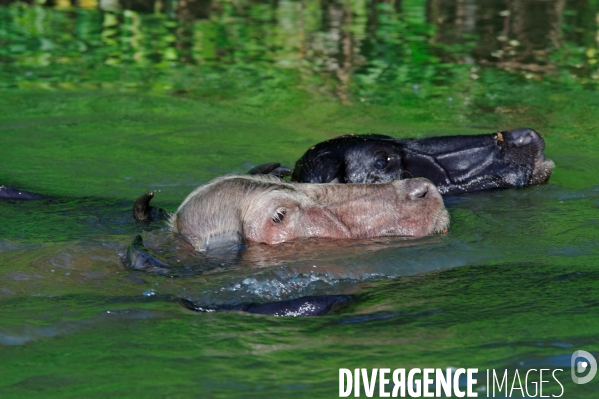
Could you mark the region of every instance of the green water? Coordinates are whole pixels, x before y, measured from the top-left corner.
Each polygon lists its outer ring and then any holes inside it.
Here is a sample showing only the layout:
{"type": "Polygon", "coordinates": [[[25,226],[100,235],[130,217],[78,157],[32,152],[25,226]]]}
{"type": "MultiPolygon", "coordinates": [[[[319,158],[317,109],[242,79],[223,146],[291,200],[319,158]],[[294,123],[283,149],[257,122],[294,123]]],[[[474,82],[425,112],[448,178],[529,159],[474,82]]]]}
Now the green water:
{"type": "MultiPolygon", "coordinates": [[[[0,9],[0,183],[53,197],[39,202],[0,202],[0,396],[9,398],[206,397],[338,397],[338,368],[460,367],[486,369],[563,368],[564,398],[598,398],[599,376],[584,386],[570,380],[570,354],[579,349],[599,354],[599,92],[599,1],[523,1],[506,7],[503,2],[381,1],[125,1],[120,9],[81,0],[76,7],[65,1],[31,4],[4,2],[0,9]],[[142,233],[149,244],[163,233],[137,226],[130,215],[133,198],[156,189],[155,203],[172,211],[194,187],[224,173],[241,173],[260,163],[275,161],[291,166],[311,144],[344,133],[379,133],[402,137],[483,133],[529,125],[546,137],[546,155],[557,164],[549,185],[453,197],[446,201],[453,222],[448,235],[407,242],[395,239],[250,248],[235,265],[175,280],[127,272],[119,259],[135,234],[142,233]],[[305,295],[351,293],[356,299],[350,307],[323,318],[278,318],[233,312],[197,314],[185,310],[170,298],[183,297],[207,304],[271,301],[305,295]]],[[[560,388],[550,384],[544,394],[560,394],[560,388]]]]}

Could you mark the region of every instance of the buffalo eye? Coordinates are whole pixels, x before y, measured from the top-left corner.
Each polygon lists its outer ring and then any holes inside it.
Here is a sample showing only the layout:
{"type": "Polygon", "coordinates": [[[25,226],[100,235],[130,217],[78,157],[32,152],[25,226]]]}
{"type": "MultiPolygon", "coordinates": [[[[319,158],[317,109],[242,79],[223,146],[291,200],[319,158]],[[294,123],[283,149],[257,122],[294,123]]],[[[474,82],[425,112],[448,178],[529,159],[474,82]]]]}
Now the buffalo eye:
{"type": "Polygon", "coordinates": [[[386,155],[382,155],[378,157],[374,165],[376,169],[382,169],[386,168],[389,162],[390,158],[386,155]]]}
{"type": "Polygon", "coordinates": [[[286,209],[282,208],[278,208],[272,217],[273,222],[278,223],[280,223],[284,218],[286,214],[286,209]]]}

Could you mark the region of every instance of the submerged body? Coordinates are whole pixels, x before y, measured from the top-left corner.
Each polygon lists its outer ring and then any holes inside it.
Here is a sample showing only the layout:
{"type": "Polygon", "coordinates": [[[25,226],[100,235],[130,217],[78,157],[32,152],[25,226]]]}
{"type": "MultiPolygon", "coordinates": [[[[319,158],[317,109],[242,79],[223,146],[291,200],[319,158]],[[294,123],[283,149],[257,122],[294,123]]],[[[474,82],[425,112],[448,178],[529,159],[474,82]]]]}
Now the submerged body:
{"type": "MultiPolygon", "coordinates": [[[[426,179],[399,180],[383,184],[309,184],[287,183],[276,177],[263,175],[233,176],[218,178],[194,190],[184,201],[170,220],[171,230],[177,234],[173,237],[179,250],[163,252],[178,254],[188,246],[190,251],[204,258],[198,259],[188,253],[190,264],[200,262],[205,270],[210,270],[216,261],[218,267],[233,262],[240,244],[249,243],[275,244],[307,238],[351,239],[387,236],[420,237],[446,231],[449,224],[449,217],[438,190],[426,179]],[[184,237],[185,246],[176,241],[184,237]],[[207,252],[208,256],[197,253],[207,252]]],[[[186,298],[181,300],[182,305],[193,311],[210,312],[217,310],[233,310],[278,316],[320,316],[351,303],[351,297],[344,295],[319,295],[266,303],[247,303],[231,305],[202,305],[186,298]]],[[[175,261],[176,269],[171,268],[169,260],[160,258],[143,245],[142,239],[139,235],[129,247],[124,258],[125,266],[130,269],[168,276],[193,272],[193,265],[189,271],[186,262],[175,261]]],[[[153,196],[139,199],[141,204],[153,196]]],[[[281,248],[285,254],[290,248],[281,248]]],[[[255,245],[254,249],[267,246],[255,245]]]]}
{"type": "Polygon", "coordinates": [[[532,129],[523,128],[491,134],[467,136],[450,136],[416,139],[397,139],[381,135],[355,135],[341,136],[316,145],[309,149],[296,163],[292,177],[293,181],[308,183],[372,183],[419,177],[428,178],[444,196],[497,188],[520,188],[528,185],[543,184],[547,182],[555,164],[544,157],[544,139],[532,129]]]}
{"type": "Polygon", "coordinates": [[[15,200],[33,200],[46,198],[44,196],[37,194],[27,192],[10,187],[4,185],[0,185],[0,199],[15,200]]]}
{"type": "Polygon", "coordinates": [[[441,232],[448,228],[449,217],[439,193],[431,183],[424,179],[413,179],[393,181],[385,184],[305,184],[287,183],[272,176],[224,176],[198,188],[187,197],[171,219],[171,227],[173,232],[182,234],[198,251],[206,251],[216,248],[228,247],[248,242],[272,244],[312,237],[339,239],[391,236],[420,237],[441,232]]]}

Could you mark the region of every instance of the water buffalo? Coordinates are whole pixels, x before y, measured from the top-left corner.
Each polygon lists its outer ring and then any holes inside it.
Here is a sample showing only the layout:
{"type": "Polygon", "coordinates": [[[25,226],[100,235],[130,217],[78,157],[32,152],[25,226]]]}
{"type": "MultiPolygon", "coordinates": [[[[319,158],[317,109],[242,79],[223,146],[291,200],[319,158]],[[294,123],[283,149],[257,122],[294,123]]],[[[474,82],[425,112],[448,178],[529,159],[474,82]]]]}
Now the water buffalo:
{"type": "Polygon", "coordinates": [[[447,229],[450,219],[438,190],[428,180],[422,179],[397,180],[383,184],[305,184],[287,183],[278,178],[264,175],[246,176],[231,175],[218,178],[194,190],[183,202],[170,221],[171,230],[182,235],[200,252],[243,243],[257,243],[274,244],[302,238],[314,237],[340,239],[362,238],[386,236],[420,237],[441,232],[447,229]]]}
{"type": "MultiPolygon", "coordinates": [[[[354,239],[387,236],[420,237],[446,231],[450,219],[438,190],[426,179],[397,180],[382,184],[309,184],[287,183],[277,177],[265,175],[230,175],[218,178],[194,190],[169,219],[170,230],[175,233],[171,248],[160,252],[172,257],[187,251],[186,245],[196,254],[205,258],[188,259],[193,263],[199,261],[201,267],[209,271],[215,255],[220,266],[223,254],[230,255],[246,243],[276,244],[305,238],[354,239]]],[[[191,310],[205,312],[220,310],[235,310],[253,313],[281,316],[315,316],[322,315],[351,303],[351,297],[344,295],[321,295],[268,303],[250,303],[229,305],[207,306],[182,298],[181,304],[191,310]]],[[[128,269],[168,276],[188,274],[186,262],[175,261],[172,268],[168,259],[160,257],[144,246],[141,236],[137,236],[127,250],[123,260],[128,269]]],[[[135,209],[140,215],[149,215],[148,206],[153,195],[141,196],[135,209]]],[[[255,245],[247,250],[258,247],[271,247],[255,245]]]]}
{"type": "Polygon", "coordinates": [[[345,135],[318,144],[310,148],[296,163],[291,180],[306,183],[372,183],[418,177],[428,178],[444,196],[497,188],[519,188],[529,185],[542,184],[548,181],[554,166],[552,161],[545,158],[543,152],[545,144],[541,136],[532,129],[521,128],[511,131],[505,131],[488,134],[467,136],[463,135],[415,139],[398,139],[381,135],[345,135]]]}

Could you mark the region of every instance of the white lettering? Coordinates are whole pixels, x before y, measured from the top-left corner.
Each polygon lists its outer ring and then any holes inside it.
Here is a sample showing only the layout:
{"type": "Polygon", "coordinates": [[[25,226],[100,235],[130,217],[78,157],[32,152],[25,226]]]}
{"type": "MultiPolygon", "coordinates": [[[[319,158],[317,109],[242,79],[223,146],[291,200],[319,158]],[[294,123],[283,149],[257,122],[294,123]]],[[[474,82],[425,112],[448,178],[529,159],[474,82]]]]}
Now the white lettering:
{"type": "Polygon", "coordinates": [[[395,369],[392,376],[393,380],[394,386],[392,393],[392,397],[398,397],[398,391],[401,387],[400,396],[401,397],[405,397],[405,369],[395,369]],[[398,379],[398,375],[400,375],[402,379],[398,379]]]}
{"type": "Polygon", "coordinates": [[[451,369],[447,367],[446,372],[446,376],[443,375],[443,371],[441,369],[437,369],[435,379],[436,377],[436,397],[442,397],[441,391],[441,387],[443,388],[444,396],[451,397],[451,369]]]}
{"type": "Polygon", "coordinates": [[[500,393],[501,393],[502,388],[504,383],[505,383],[505,396],[507,396],[507,390],[508,386],[507,381],[507,370],[504,371],[503,379],[502,380],[500,385],[494,369],[493,370],[493,380],[492,384],[493,388],[493,396],[495,396],[495,385],[496,383],[500,393]]]}
{"type": "Polygon", "coordinates": [[[543,371],[550,371],[550,369],[540,369],[540,381],[539,385],[540,397],[550,397],[547,395],[548,396],[543,396],[543,382],[550,382],[547,380],[548,381],[543,381],[543,371]]]}
{"type": "Polygon", "coordinates": [[[525,383],[526,395],[530,397],[536,397],[538,393],[538,383],[536,382],[531,382],[532,386],[533,384],[535,388],[534,395],[531,395],[528,390],[528,376],[531,371],[537,371],[537,369],[529,369],[526,374],[525,381],[525,383]]]}
{"type": "Polygon", "coordinates": [[[473,392],[473,388],[476,383],[477,383],[477,379],[474,379],[473,376],[474,373],[478,373],[478,369],[467,369],[467,397],[478,397],[478,393],[473,392]]]}
{"type": "Polygon", "coordinates": [[[421,374],[421,369],[417,368],[415,369],[411,369],[408,375],[408,383],[407,381],[408,394],[412,397],[420,397],[421,393],[421,380],[419,379],[414,380],[414,375],[417,374],[421,374]],[[416,388],[416,390],[413,389],[416,388]]]}
{"type": "Polygon", "coordinates": [[[461,391],[459,388],[459,377],[461,374],[465,374],[465,369],[461,368],[455,371],[453,379],[453,385],[454,395],[457,397],[463,397],[465,396],[465,392],[461,391]]]}
{"type": "Polygon", "coordinates": [[[553,376],[553,377],[560,386],[562,390],[561,394],[559,396],[553,395],[551,396],[556,397],[561,397],[564,393],[564,388],[563,386],[557,378],[556,379],[555,372],[558,371],[563,371],[563,369],[555,369],[552,374],[553,376]]]}
{"type": "Polygon", "coordinates": [[[385,377],[389,372],[390,374],[390,369],[386,368],[381,368],[379,374],[379,397],[389,397],[390,393],[385,390],[386,385],[389,383],[389,379],[385,377]]]}
{"type": "Polygon", "coordinates": [[[524,390],[522,386],[521,381],[518,370],[516,369],[511,387],[509,396],[512,397],[514,389],[522,391],[521,392],[522,397],[524,397],[524,390]],[[518,382],[519,387],[515,387],[516,379],[518,382]]]}
{"type": "Polygon", "coordinates": [[[352,375],[350,369],[341,368],[343,369],[339,369],[339,397],[347,397],[351,394],[352,388],[352,375]],[[347,382],[346,380],[347,377],[347,382]]]}
{"type": "MultiPolygon", "coordinates": [[[[416,368],[408,370],[403,369],[377,368],[370,369],[362,368],[351,369],[339,368],[339,398],[348,398],[353,391],[355,398],[359,398],[362,384],[365,396],[371,399],[374,395],[378,383],[378,397],[384,398],[395,397],[449,397],[453,396],[458,398],[469,397],[478,397],[479,393],[474,391],[478,381],[476,377],[480,369],[470,368],[451,369],[416,368]],[[460,380],[462,376],[466,377],[466,387],[460,385],[460,380]],[[391,392],[389,385],[392,381],[393,385],[391,392]]],[[[487,380],[486,387],[487,397],[494,397],[498,394],[509,398],[518,396],[534,398],[538,397],[547,398],[551,396],[543,394],[543,388],[547,389],[547,384],[551,381],[543,379],[548,371],[552,371],[552,376],[561,389],[561,393],[550,395],[555,398],[562,398],[566,390],[556,374],[564,369],[528,369],[523,383],[520,372],[517,368],[513,376],[511,386],[508,380],[508,370],[504,370],[503,375],[494,369],[487,369],[487,380]],[[534,378],[539,371],[539,382],[534,378]],[[520,391],[520,395],[516,395],[515,391],[520,391]],[[535,389],[530,390],[531,386],[535,389]]]]}
{"type": "Polygon", "coordinates": [[[422,382],[423,386],[423,396],[426,397],[434,397],[434,393],[429,391],[429,385],[433,383],[434,379],[430,378],[430,374],[434,373],[435,371],[436,370],[430,368],[426,368],[424,369],[423,370],[423,378],[422,382]]]}
{"type": "Polygon", "coordinates": [[[370,381],[367,374],[367,369],[362,369],[362,379],[363,379],[365,395],[368,397],[373,397],[377,377],[378,369],[377,370],[376,368],[372,370],[370,381]]]}

